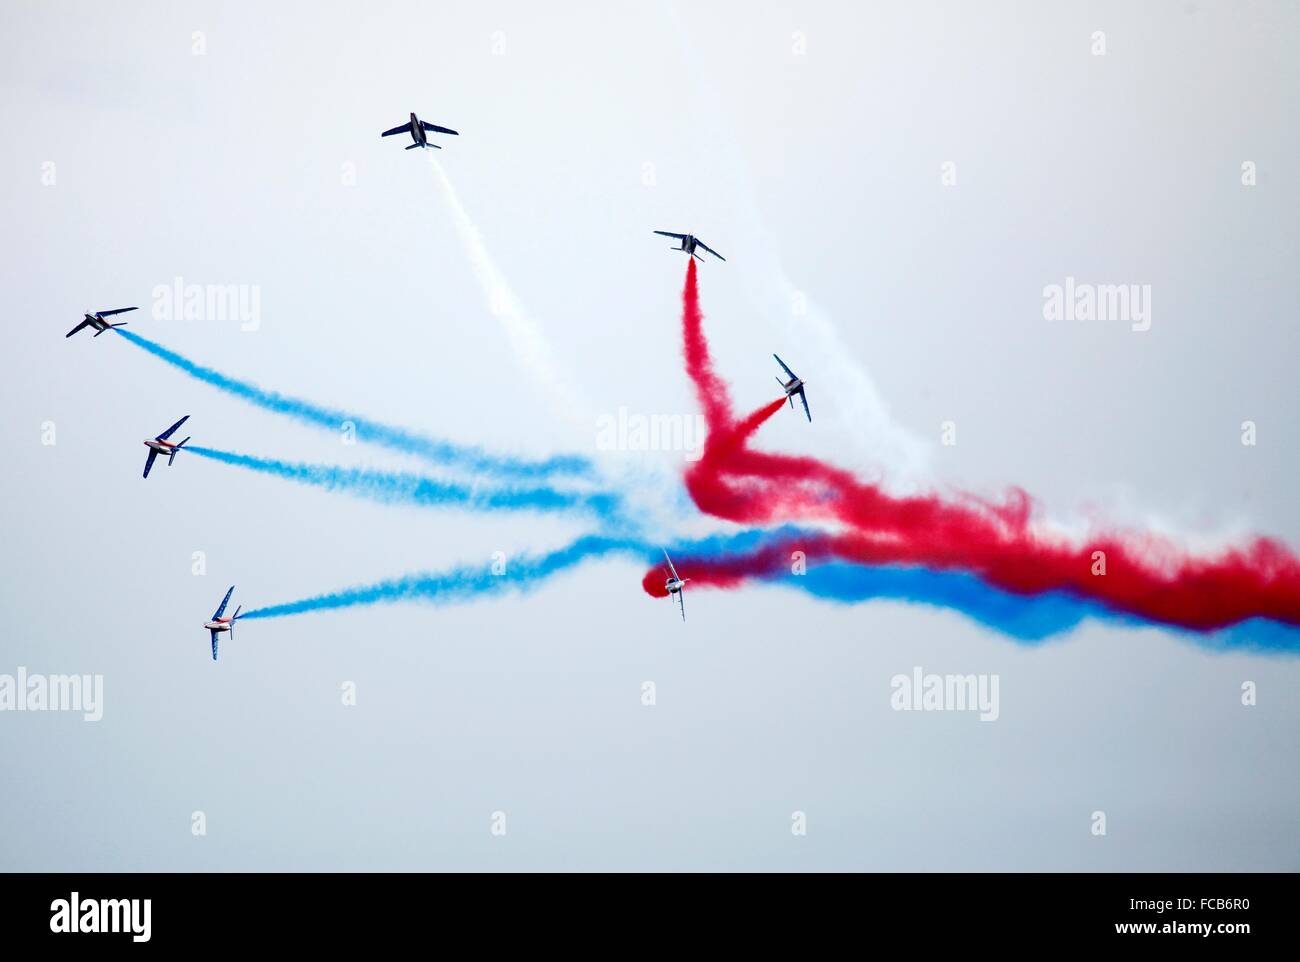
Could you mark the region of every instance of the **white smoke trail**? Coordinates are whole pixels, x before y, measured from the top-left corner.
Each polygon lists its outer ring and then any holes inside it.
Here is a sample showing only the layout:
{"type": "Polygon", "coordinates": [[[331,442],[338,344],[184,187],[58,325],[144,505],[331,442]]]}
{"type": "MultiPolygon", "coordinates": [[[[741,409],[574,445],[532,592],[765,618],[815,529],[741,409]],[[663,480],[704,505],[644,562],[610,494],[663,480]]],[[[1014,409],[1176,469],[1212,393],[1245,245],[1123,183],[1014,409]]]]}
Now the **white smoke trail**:
{"type": "MultiPolygon", "coordinates": [[[[785,308],[766,312],[782,326],[785,344],[799,345],[799,373],[809,370],[821,395],[832,403],[819,405],[818,417],[833,416],[839,436],[850,439],[877,465],[886,466],[882,482],[888,487],[910,484],[929,476],[932,446],[896,422],[866,369],[856,361],[841,337],[835,322],[790,281],[772,244],[755,244],[740,268],[759,308],[781,305],[785,308]]],[[[742,206],[755,237],[763,233],[751,195],[742,206]]]]}
{"type": "MultiPolygon", "coordinates": [[[[536,382],[561,417],[569,421],[576,434],[595,438],[596,423],[591,406],[557,360],[541,325],[524,308],[488,250],[482,236],[440,164],[432,158],[432,165],[454,219],[456,228],[490,313],[501,323],[517,362],[536,382]]],[[[610,452],[600,462],[601,473],[614,488],[622,492],[627,501],[627,518],[652,527],[672,527],[678,513],[691,510],[679,478],[661,466],[619,456],[618,452],[610,452]]]]}
{"type": "Polygon", "coordinates": [[[468,213],[442,167],[435,159],[432,165],[454,218],[456,228],[490,313],[500,322],[518,362],[534,379],[563,416],[577,424],[591,421],[585,415],[590,409],[560,367],[540,326],[526,311],[488,250],[480,232],[468,213]]]}

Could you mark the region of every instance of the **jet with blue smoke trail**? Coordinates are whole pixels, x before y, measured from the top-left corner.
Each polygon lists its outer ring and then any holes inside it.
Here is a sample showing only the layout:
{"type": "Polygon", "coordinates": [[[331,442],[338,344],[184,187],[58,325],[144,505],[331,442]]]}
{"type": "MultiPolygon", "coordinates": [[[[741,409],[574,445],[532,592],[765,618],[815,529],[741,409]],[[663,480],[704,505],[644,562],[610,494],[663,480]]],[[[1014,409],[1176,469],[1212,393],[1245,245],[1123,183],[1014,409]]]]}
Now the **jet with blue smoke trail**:
{"type": "Polygon", "coordinates": [[[202,446],[190,446],[187,450],[204,458],[332,491],[339,491],[387,504],[458,507],[485,512],[512,511],[563,512],[590,515],[607,525],[621,522],[621,497],[614,493],[595,491],[562,491],[549,486],[493,486],[452,482],[411,473],[291,462],[243,454],[202,446]]]}
{"type": "Polygon", "coordinates": [[[441,466],[458,468],[486,475],[541,479],[559,476],[591,476],[593,467],[587,459],[577,456],[559,456],[537,461],[491,454],[478,447],[458,445],[371,420],[360,415],[279,394],[204,366],[145,337],[114,327],[118,335],[192,377],[262,408],[314,426],[336,431],[348,422],[354,425],[357,441],[374,444],[419,457],[441,466]]]}
{"type": "Polygon", "coordinates": [[[97,337],[106,331],[126,326],[127,322],[112,323],[105,320],[105,318],[137,310],[138,308],[133,306],[124,308],[84,313],[84,319],[65,335],[65,339],[71,337],[83,329],[88,327],[97,331],[92,337],[97,337]]]}
{"type": "Polygon", "coordinates": [[[219,634],[223,632],[229,632],[233,641],[235,622],[241,618],[242,605],[237,607],[234,613],[230,616],[223,617],[224,612],[233,593],[235,585],[231,585],[212,617],[204,626],[211,633],[211,644],[212,658],[215,662],[218,657],[218,642],[219,634]]]}
{"type": "Polygon", "coordinates": [[[188,420],[189,415],[185,415],[160,434],[150,439],[146,439],[142,442],[149,450],[143,472],[143,476],[146,480],[157,456],[161,454],[168,456],[168,467],[173,463],[176,455],[191,438],[187,437],[178,443],[168,440],[177,429],[188,420]]]}

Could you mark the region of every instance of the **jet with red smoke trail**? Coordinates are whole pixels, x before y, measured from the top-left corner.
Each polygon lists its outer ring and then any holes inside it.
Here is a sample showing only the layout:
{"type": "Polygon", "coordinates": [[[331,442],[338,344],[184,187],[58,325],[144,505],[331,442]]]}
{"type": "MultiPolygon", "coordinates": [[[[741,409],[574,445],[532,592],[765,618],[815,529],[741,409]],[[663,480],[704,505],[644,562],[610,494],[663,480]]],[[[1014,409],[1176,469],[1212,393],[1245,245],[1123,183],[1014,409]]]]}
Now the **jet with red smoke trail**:
{"type": "Polygon", "coordinates": [[[804,407],[808,421],[811,422],[811,416],[805,392],[805,382],[794,373],[776,354],[772,355],[789,377],[789,381],[777,378],[783,389],[792,409],[793,409],[793,396],[798,395],[804,407]]]}
{"type": "Polygon", "coordinates": [[[664,550],[665,558],[668,565],[668,577],[665,582],[665,588],[669,598],[676,597],[680,605],[682,620],[685,621],[684,608],[684,585],[691,579],[683,579],[679,577],[665,548],[664,550]]]}
{"type": "MultiPolygon", "coordinates": [[[[952,497],[930,492],[897,496],[876,482],[814,458],[765,452],[752,446],[753,435],[786,399],[778,399],[737,421],[726,382],[716,371],[703,330],[696,267],[690,260],[682,300],[683,356],[710,431],[702,457],[687,469],[684,479],[688,495],[705,514],[746,525],[818,521],[845,526],[824,548],[834,560],[864,567],[910,566],[936,573],[961,572],[1011,596],[1050,598],[1055,593],[1082,599],[1119,615],[1202,632],[1214,631],[1259,618],[1300,627],[1300,557],[1277,540],[1258,537],[1211,554],[1193,553],[1151,533],[1093,532],[1082,542],[1037,523],[1031,497],[1013,486],[1001,503],[961,492],[952,497]]],[[[694,557],[694,570],[704,584],[738,584],[747,576],[780,571],[779,553],[722,565],[694,557]]],[[[788,550],[809,551],[805,535],[788,550]]],[[[792,381],[802,382],[782,363],[792,381]]]]}
{"type": "Polygon", "coordinates": [[[440,145],[428,141],[427,132],[435,132],[453,135],[458,135],[457,131],[420,120],[413,111],[408,122],[383,132],[380,137],[385,137],[406,132],[410,133],[414,142],[404,149],[409,150],[417,147],[424,148],[430,147],[441,150],[440,145]]]}
{"type": "Polygon", "coordinates": [[[656,230],[655,234],[676,239],[680,242],[680,246],[675,246],[670,249],[683,251],[696,258],[703,260],[695,251],[699,246],[720,260],[725,261],[724,257],[705,244],[695,236],[690,234],[681,234],[656,230]]]}

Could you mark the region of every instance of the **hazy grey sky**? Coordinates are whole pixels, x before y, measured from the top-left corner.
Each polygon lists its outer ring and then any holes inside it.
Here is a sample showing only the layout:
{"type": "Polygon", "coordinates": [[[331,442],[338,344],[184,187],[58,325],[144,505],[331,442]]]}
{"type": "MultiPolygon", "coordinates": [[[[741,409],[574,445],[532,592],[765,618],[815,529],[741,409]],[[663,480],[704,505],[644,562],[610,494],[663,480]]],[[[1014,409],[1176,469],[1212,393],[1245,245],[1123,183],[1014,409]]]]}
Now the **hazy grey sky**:
{"type": "Polygon", "coordinates": [[[231,582],[247,606],[563,543],[586,528],[575,520],[380,506],[183,455],[142,482],[143,439],[187,413],[197,443],[295,460],[416,469],[419,463],[282,420],[189,379],[114,336],[63,338],[85,310],[141,304],[129,328],[234,376],[457,441],[528,456],[575,451],[631,478],[656,537],[703,529],[672,481],[682,455],[597,450],[601,416],[695,413],[681,363],[678,310],[684,260],[650,230],[694,230],[729,259],[701,267],[702,298],[718,364],[741,405],[771,396],[774,350],[808,378],[815,423],[785,412],[762,429],[765,446],[832,458],[896,483],[997,493],[1019,483],[1059,522],[1151,526],[1197,545],[1260,532],[1300,545],[1297,466],[1299,13],[1294,3],[995,4],[9,3],[0,6],[0,197],[7,227],[0,249],[6,304],[1,672],[102,673],[105,716],[0,712],[1,797],[0,869],[1294,869],[1300,867],[1300,662],[1207,651],[1162,631],[1090,624],[1040,647],[1023,647],[952,612],[885,603],[840,607],[775,587],[691,594],[688,622],[640,591],[641,567],[622,560],[590,563],[529,595],[456,606],[380,606],[243,624],[213,665],[202,623],[231,582]],[[430,158],[377,135],[411,113],[460,131],[436,157],[520,310],[493,314],[430,158]],[[914,669],[999,676],[1000,716],[892,711],[890,679],[914,669]],[[1044,286],[1079,283],[1151,285],[1152,325],[1043,319],[1044,286]],[[261,321],[153,319],[153,291],[178,279],[257,290],[261,321]],[[519,363],[535,334],[552,366],[519,363]],[[956,422],[957,445],[939,444],[942,422],[956,422]],[[1244,420],[1257,423],[1258,444],[1240,444],[1244,420]],[[1092,835],[1092,812],[1106,812],[1107,836],[1092,835]]]}

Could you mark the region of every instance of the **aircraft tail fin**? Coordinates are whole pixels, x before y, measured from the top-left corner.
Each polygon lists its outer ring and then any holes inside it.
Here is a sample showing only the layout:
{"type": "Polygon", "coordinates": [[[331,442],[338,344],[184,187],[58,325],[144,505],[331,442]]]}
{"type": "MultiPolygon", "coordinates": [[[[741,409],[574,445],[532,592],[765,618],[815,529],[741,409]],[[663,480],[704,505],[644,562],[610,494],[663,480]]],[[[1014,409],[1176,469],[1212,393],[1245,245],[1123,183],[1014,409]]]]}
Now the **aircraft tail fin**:
{"type": "Polygon", "coordinates": [[[414,149],[421,145],[417,143],[413,143],[405,148],[405,150],[409,150],[414,149]]]}
{"type": "Polygon", "coordinates": [[[188,437],[183,440],[170,452],[168,466],[170,467],[174,461],[175,456],[179,451],[192,437],[188,437]]]}

